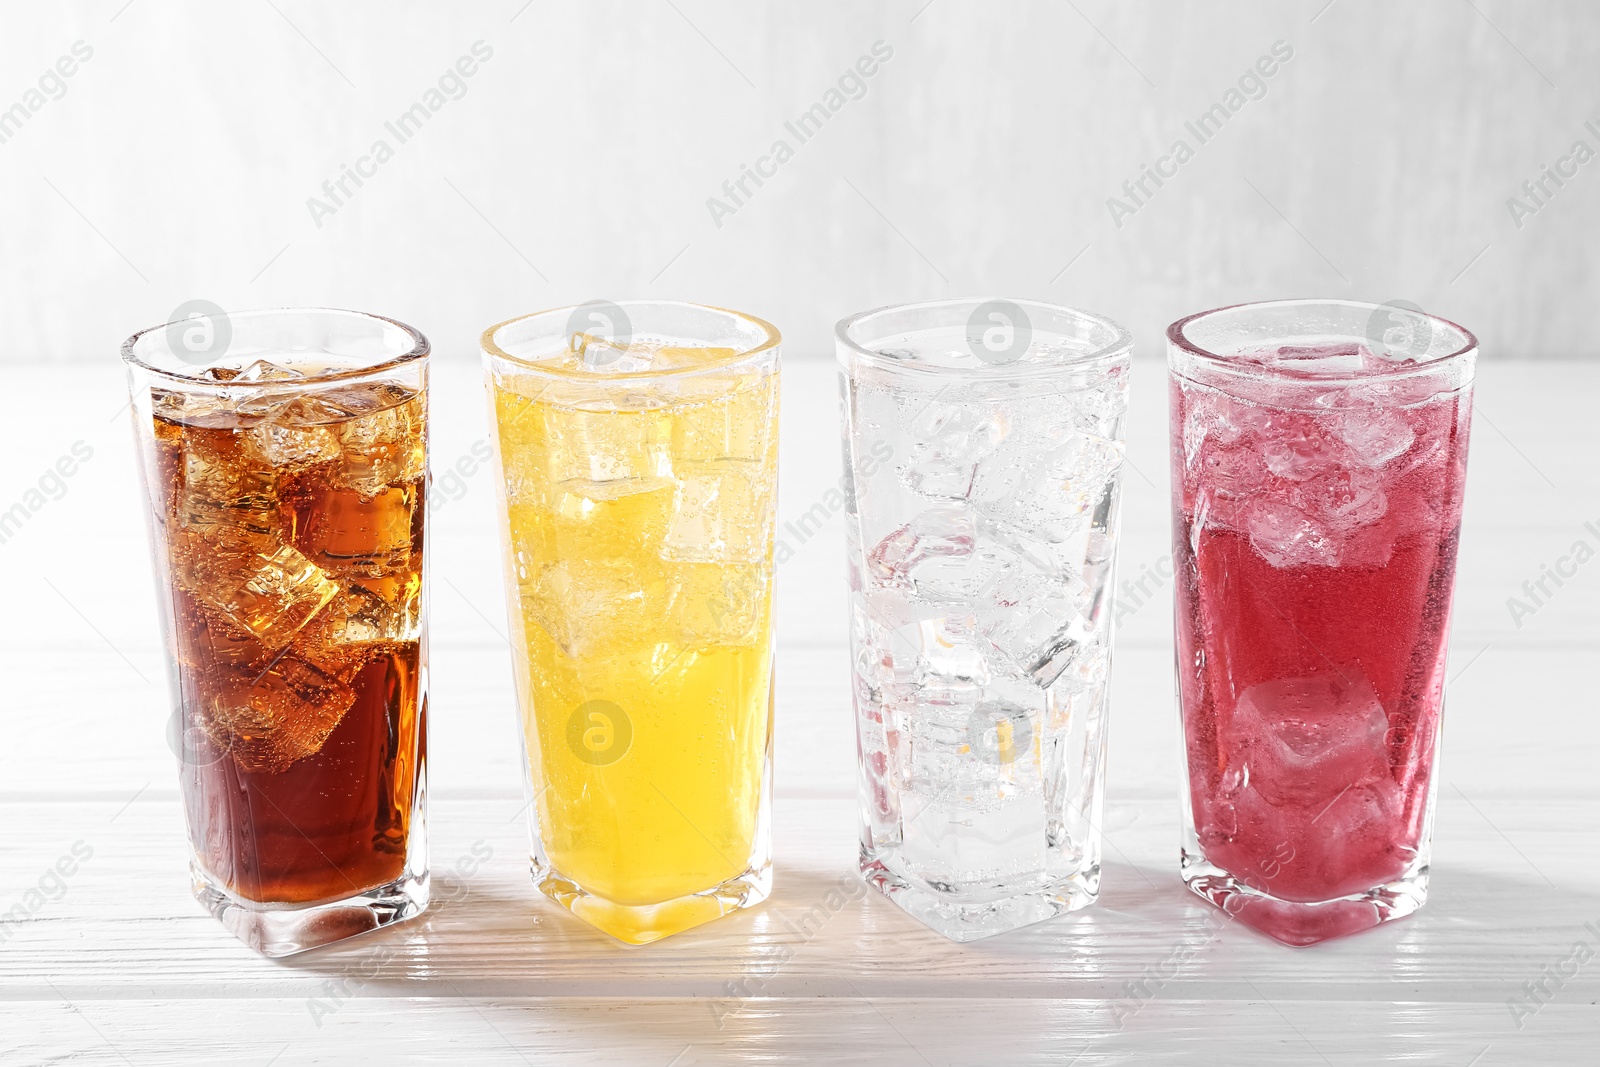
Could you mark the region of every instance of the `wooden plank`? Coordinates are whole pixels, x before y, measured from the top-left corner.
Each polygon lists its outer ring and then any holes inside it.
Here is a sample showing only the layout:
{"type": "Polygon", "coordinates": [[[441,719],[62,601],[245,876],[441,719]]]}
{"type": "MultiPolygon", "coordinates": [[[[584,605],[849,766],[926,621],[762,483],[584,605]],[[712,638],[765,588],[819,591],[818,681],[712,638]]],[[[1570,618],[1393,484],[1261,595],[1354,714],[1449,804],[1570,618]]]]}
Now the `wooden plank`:
{"type": "Polygon", "coordinates": [[[443,1059],[487,1066],[568,1063],[664,1067],[722,1064],[859,1064],[880,1067],[930,1067],[961,1063],[1002,1063],[1009,1067],[1099,1067],[1106,1064],[1191,1065],[1214,1055],[1231,1067],[1392,1062],[1491,1067],[1589,1062],[1600,1009],[1568,1001],[1551,1003],[1517,1029],[1499,1005],[1335,1002],[1318,1005],[1278,1000],[1270,986],[1246,1001],[1155,998],[1131,1012],[1123,1002],[1091,999],[1008,999],[989,997],[912,1001],[881,996],[867,985],[840,997],[737,1000],[666,998],[641,1002],[589,997],[540,998],[449,994],[370,1000],[355,985],[351,996],[265,998],[200,1004],[156,998],[110,1001],[82,998],[0,1006],[0,1058],[9,1063],[213,1065],[233,1062],[245,1067],[321,1063],[434,1064],[443,1059]]]}
{"type": "MultiPolygon", "coordinates": [[[[49,891],[28,922],[9,927],[0,955],[0,999],[158,997],[304,996],[323,982],[356,968],[372,979],[372,995],[405,996],[433,983],[481,996],[720,996],[747,978],[770,996],[847,996],[852,982],[871,981],[879,995],[905,997],[975,996],[1116,998],[1154,968],[1170,968],[1167,996],[1248,1000],[1253,982],[1282,999],[1477,1001],[1501,1004],[1584,941],[1600,952],[1600,858],[1576,845],[1592,830],[1593,800],[1466,799],[1449,791],[1442,798],[1432,900],[1417,916],[1362,935],[1306,950],[1291,950],[1227,921],[1183,889],[1176,874],[1177,805],[1166,798],[1112,802],[1105,818],[1107,866],[1102,900],[1092,908],[1009,935],[960,946],[934,934],[865,888],[853,872],[855,804],[845,799],[787,800],[776,809],[777,889],[767,904],[641,949],[620,945],[534,894],[528,878],[521,797],[436,802],[429,822],[440,900],[421,921],[286,961],[260,960],[227,934],[188,897],[180,814],[174,797],[0,804],[0,825],[6,826],[0,900],[8,910],[36,886],[49,891]],[[81,840],[94,854],[68,878],[46,873],[81,840]],[[486,863],[473,863],[474,848],[493,852],[486,863]]],[[[1563,995],[1586,1000],[1600,995],[1600,970],[1586,968],[1568,983],[1563,995]]]]}

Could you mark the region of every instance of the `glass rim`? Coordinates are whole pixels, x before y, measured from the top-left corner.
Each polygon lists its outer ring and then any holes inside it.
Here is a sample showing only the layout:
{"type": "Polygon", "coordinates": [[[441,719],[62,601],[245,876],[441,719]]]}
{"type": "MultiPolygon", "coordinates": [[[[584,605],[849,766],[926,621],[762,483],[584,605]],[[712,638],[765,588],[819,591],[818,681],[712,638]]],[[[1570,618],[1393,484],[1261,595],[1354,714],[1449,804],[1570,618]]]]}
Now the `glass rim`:
{"type": "Polygon", "coordinates": [[[1099,363],[1110,363],[1120,356],[1131,352],[1133,341],[1132,333],[1116,321],[1096,313],[1073,307],[1034,299],[984,296],[950,298],[885,305],[855,313],[836,321],[835,338],[853,357],[872,367],[896,373],[992,380],[1044,377],[1065,372],[1089,369],[1099,363]],[[1038,308],[1084,320],[1112,332],[1113,341],[1093,351],[1074,355],[1062,361],[1032,364],[1017,360],[1004,363],[984,363],[972,368],[934,366],[899,360],[871,350],[851,336],[851,330],[868,318],[888,312],[899,312],[983,304],[996,301],[1010,303],[1022,308],[1038,308]]]}
{"type": "MultiPolygon", "coordinates": [[[[1480,344],[1475,334],[1454,321],[1432,313],[1395,304],[1336,298],[1303,297],[1261,301],[1249,301],[1199,311],[1176,320],[1167,327],[1166,338],[1171,345],[1216,370],[1232,375],[1337,384],[1346,384],[1401,378],[1435,371],[1441,365],[1476,352],[1480,344]],[[1209,317],[1243,309],[1287,308],[1312,305],[1330,306],[1357,309],[1371,313],[1384,308],[1395,308],[1425,318],[1436,328],[1440,326],[1456,331],[1464,338],[1464,344],[1450,352],[1422,358],[1408,364],[1398,363],[1389,368],[1355,375],[1306,376],[1288,374],[1285,370],[1266,365],[1241,363],[1238,354],[1230,355],[1214,352],[1193,342],[1186,334],[1187,327],[1209,317]]],[[[1169,368],[1175,373],[1179,372],[1168,357],[1169,368]]]]}
{"type": "Polygon", "coordinates": [[[373,313],[340,308],[292,306],[288,307],[251,309],[235,312],[224,312],[222,317],[227,320],[328,313],[382,322],[397,328],[412,340],[411,348],[396,355],[386,355],[381,361],[364,366],[328,369],[283,382],[271,383],[254,382],[243,383],[221,380],[213,381],[155,366],[135,352],[139,342],[153,333],[193,320],[174,320],[139,330],[125,340],[120,349],[121,359],[129,365],[156,376],[188,386],[208,388],[236,388],[244,384],[257,389],[266,384],[301,386],[360,378],[383,372],[426,358],[431,352],[430,342],[418,329],[396,319],[373,313]]]}
{"type": "Polygon", "coordinates": [[[590,302],[555,307],[516,316],[486,328],[480,336],[480,348],[485,358],[505,361],[524,371],[552,380],[567,382],[603,383],[620,381],[641,382],[722,372],[758,362],[782,343],[781,333],[771,323],[754,315],[723,307],[690,301],[635,299],[609,302],[622,309],[648,307],[684,308],[721,314],[755,326],[763,333],[763,339],[758,345],[714,362],[686,367],[597,374],[552,367],[544,360],[534,360],[511,354],[501,347],[495,336],[504,328],[539,317],[571,314],[590,302]]]}

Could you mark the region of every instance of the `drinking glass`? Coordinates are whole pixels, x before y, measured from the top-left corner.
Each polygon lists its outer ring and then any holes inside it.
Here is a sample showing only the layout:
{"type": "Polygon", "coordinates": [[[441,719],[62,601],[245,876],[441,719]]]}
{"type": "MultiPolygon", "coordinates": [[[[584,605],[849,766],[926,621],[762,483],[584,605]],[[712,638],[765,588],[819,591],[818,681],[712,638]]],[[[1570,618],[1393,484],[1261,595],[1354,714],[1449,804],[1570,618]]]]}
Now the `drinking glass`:
{"type": "Polygon", "coordinates": [[[1476,338],[1454,323],[1402,306],[1335,300],[1292,300],[1234,306],[1186,317],[1169,327],[1177,678],[1187,759],[1182,877],[1190,889],[1249,925],[1289,945],[1312,944],[1410,914],[1426,900],[1446,647],[1464,485],[1476,338]]]}
{"type": "Polygon", "coordinates": [[[748,315],[687,303],[643,301],[562,308],[511,320],[485,331],[482,341],[499,462],[508,611],[531,810],[533,876],[538,889],[584,920],[627,943],[644,944],[766,899],[771,887],[772,588],[776,474],[779,335],[773,327],[748,315]]]}
{"type": "Polygon", "coordinates": [[[924,923],[958,942],[987,937],[1087,905],[1097,896],[1100,873],[1099,819],[1112,622],[1108,602],[1114,562],[1131,339],[1119,325],[1084,312],[1031,301],[953,300],[878,309],[845,319],[836,327],[843,399],[849,586],[861,820],[860,868],[867,881],[924,923]]]}
{"type": "Polygon", "coordinates": [[[202,316],[142,331],[123,344],[168,663],[173,712],[168,737],[180,759],[181,789],[189,833],[194,894],[232,933],[267,956],[284,956],[419,915],[429,902],[424,824],[426,693],[424,582],[427,340],[411,327],[373,315],[325,309],[288,309],[202,316]]]}

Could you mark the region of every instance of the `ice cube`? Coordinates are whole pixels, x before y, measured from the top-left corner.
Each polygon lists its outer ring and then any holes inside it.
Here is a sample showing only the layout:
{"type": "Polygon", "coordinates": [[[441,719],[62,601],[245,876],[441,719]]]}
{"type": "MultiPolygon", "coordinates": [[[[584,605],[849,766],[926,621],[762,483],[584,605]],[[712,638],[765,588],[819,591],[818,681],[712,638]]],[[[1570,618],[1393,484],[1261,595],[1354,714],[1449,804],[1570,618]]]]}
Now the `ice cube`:
{"type": "Polygon", "coordinates": [[[1403,414],[1396,410],[1374,406],[1340,412],[1334,423],[1337,433],[1351,452],[1368,466],[1378,468],[1404,454],[1415,441],[1415,432],[1403,414]]]}
{"type": "Polygon", "coordinates": [[[261,411],[262,418],[245,436],[242,444],[246,451],[275,466],[299,466],[331,461],[341,457],[339,434],[331,424],[347,417],[347,413],[313,394],[285,397],[261,411]]]}
{"type": "Polygon", "coordinates": [[[390,487],[419,479],[425,471],[425,410],[420,394],[394,383],[382,382],[344,389],[321,399],[355,415],[334,424],[344,459],[342,474],[346,482],[362,494],[372,496],[390,487]]]}
{"type": "Polygon", "coordinates": [[[607,501],[633,494],[653,491],[673,484],[669,423],[659,410],[595,410],[548,408],[544,412],[546,445],[544,459],[549,483],[597,501],[607,501]]]}
{"type": "Polygon", "coordinates": [[[894,592],[909,593],[908,611],[899,614],[904,622],[930,618],[929,609],[966,614],[975,598],[1009,569],[1020,566],[1048,571],[1056,565],[1048,545],[976,518],[971,512],[949,504],[923,511],[908,524],[886,537],[868,558],[868,568],[881,587],[873,596],[877,605],[895,604],[894,592]]]}
{"type": "Polygon", "coordinates": [[[1013,553],[1004,555],[1004,563],[973,602],[976,628],[1009,660],[1013,667],[1042,688],[1052,685],[1094,639],[1092,626],[1084,616],[1090,604],[1090,591],[1084,581],[1066,568],[1056,565],[1046,566],[1036,559],[1013,553]]]}
{"type": "Polygon", "coordinates": [[[358,584],[347,585],[302,634],[296,652],[332,673],[349,681],[351,650],[355,646],[416,641],[420,624],[420,580],[414,576],[386,590],[390,595],[358,584]]]}
{"type": "Polygon", "coordinates": [[[1039,790],[1001,796],[992,788],[983,790],[986,796],[952,795],[950,791],[931,789],[902,797],[902,824],[905,833],[900,859],[915,876],[936,884],[990,883],[1021,876],[1034,877],[1046,867],[1044,795],[1039,790]]]}
{"type": "Polygon", "coordinates": [[[677,465],[673,509],[661,547],[662,558],[675,561],[704,563],[755,562],[765,559],[773,515],[773,487],[763,465],[740,461],[719,461],[677,465]]]}
{"type": "Polygon", "coordinates": [[[895,635],[898,641],[915,641],[917,650],[912,676],[913,684],[919,687],[934,687],[947,689],[986,685],[990,680],[991,672],[982,650],[974,640],[974,635],[951,625],[946,619],[931,619],[918,622],[911,633],[895,635]]]}
{"type": "Polygon", "coordinates": [[[1274,489],[1274,479],[1261,452],[1247,444],[1232,447],[1219,445],[1203,449],[1200,455],[1199,478],[1216,496],[1237,499],[1251,498],[1274,489]]]}
{"type": "Polygon", "coordinates": [[[152,413],[157,417],[157,429],[166,422],[197,426],[232,426],[236,421],[233,416],[231,403],[220,396],[195,393],[186,393],[156,388],[151,388],[152,413]]]}
{"type": "Polygon", "coordinates": [[[1355,467],[1334,470],[1299,484],[1290,492],[1290,500],[1304,513],[1312,517],[1320,526],[1333,533],[1346,533],[1377,522],[1387,512],[1387,497],[1383,490],[1381,476],[1370,468],[1355,467]]]}
{"type": "Polygon", "coordinates": [[[1033,440],[1035,452],[1041,452],[1076,432],[1098,433],[1098,419],[1093,412],[1080,407],[1081,394],[1069,391],[1019,396],[997,401],[997,420],[1005,426],[1006,437],[1018,437],[1033,440]]]}
{"type": "Polygon", "coordinates": [[[1209,441],[1212,447],[1208,452],[1213,452],[1217,449],[1231,449],[1243,443],[1245,428],[1238,417],[1243,403],[1201,387],[1184,385],[1183,392],[1185,413],[1182,434],[1186,467],[1193,468],[1201,458],[1203,446],[1209,441]]]}
{"type": "Polygon", "coordinates": [[[1096,436],[1113,439],[1117,436],[1119,421],[1128,408],[1128,386],[1125,373],[1120,367],[1110,371],[1110,380],[1093,388],[1077,390],[1065,394],[1065,402],[1051,421],[1063,422],[1065,413],[1070,412],[1072,425],[1083,431],[1096,436]]]}
{"type": "Polygon", "coordinates": [[[952,581],[959,586],[974,551],[976,535],[975,517],[967,509],[952,505],[929,508],[883,538],[869,553],[867,563],[869,574],[877,584],[907,590],[928,599],[950,594],[952,581]]]}
{"type": "Polygon", "coordinates": [[[997,521],[1037,532],[1053,541],[1066,540],[1081,529],[1104,494],[1105,485],[1122,463],[1122,445],[1106,438],[1075,432],[1041,454],[1037,441],[1011,435],[1003,445],[978,464],[969,498],[983,513],[997,521]]]}
{"type": "Polygon", "coordinates": [[[1273,431],[1260,436],[1258,446],[1268,469],[1279,477],[1293,481],[1303,481],[1334,469],[1343,459],[1339,441],[1321,421],[1310,416],[1284,416],[1273,431]]]}
{"type": "Polygon", "coordinates": [[[733,348],[710,347],[676,344],[664,338],[638,338],[620,342],[589,333],[576,333],[569,340],[569,360],[575,368],[594,374],[624,374],[685,369],[731,359],[736,353],[733,348]]]}
{"type": "Polygon", "coordinates": [[[766,568],[760,565],[697,564],[692,563],[669,568],[667,579],[667,613],[677,633],[670,638],[677,644],[692,648],[751,645],[759,639],[768,604],[766,593],[768,578],[766,568]]]}
{"type": "MultiPolygon", "coordinates": [[[[323,569],[345,578],[378,579],[410,570],[414,539],[420,536],[416,485],[382,489],[368,497],[355,490],[317,485],[306,492],[299,511],[297,546],[323,569]]],[[[295,498],[295,479],[286,479],[285,498],[295,498]]]]}
{"type": "MultiPolygon", "coordinates": [[[[1049,686],[1070,663],[1083,633],[1066,633],[1073,619],[1088,608],[1088,586],[1059,561],[1046,543],[975,519],[963,509],[947,506],[928,510],[884,539],[869,556],[868,567],[880,587],[867,595],[880,617],[892,594],[909,592],[910,601],[953,615],[939,622],[905,613],[892,620],[881,619],[895,635],[914,633],[920,671],[944,646],[959,645],[963,656],[985,654],[970,650],[991,643],[1040,686],[1049,686]],[[931,640],[934,635],[957,634],[961,641],[931,640]],[[970,638],[978,633],[988,640],[973,647],[970,638]]],[[[983,683],[993,668],[981,662],[949,672],[983,683]]]]}
{"type": "Polygon", "coordinates": [[[183,455],[182,487],[178,499],[178,520],[182,525],[201,528],[220,526],[235,527],[258,534],[275,535],[281,524],[275,471],[252,463],[238,452],[230,449],[212,450],[192,441],[183,455]]]}
{"type": "Polygon", "coordinates": [[[1281,568],[1307,566],[1336,566],[1340,560],[1339,544],[1329,530],[1302,511],[1283,500],[1270,497],[1262,497],[1249,502],[1243,510],[1243,517],[1253,548],[1273,566],[1281,568]]]}
{"type": "Polygon", "coordinates": [[[1015,592],[999,592],[996,598],[1000,603],[1010,601],[1010,609],[989,606],[980,612],[978,628],[1016,667],[1041,688],[1047,688],[1083,658],[1094,653],[1100,637],[1092,621],[1080,613],[1080,602],[1061,587],[1024,582],[1009,586],[1015,592]]]}
{"type": "Polygon", "coordinates": [[[532,399],[512,392],[498,381],[492,390],[493,402],[492,420],[496,436],[495,449],[503,476],[507,501],[511,504],[545,504],[548,491],[547,449],[544,409],[532,399]]]}
{"type": "Polygon", "coordinates": [[[304,377],[303,373],[293,368],[282,366],[265,359],[258,359],[251,363],[236,374],[231,380],[241,382],[287,381],[304,377]]]}
{"type": "Polygon", "coordinates": [[[228,752],[243,772],[278,774],[298,761],[318,753],[355,701],[356,694],[348,685],[293,655],[277,657],[263,672],[236,672],[201,717],[202,727],[215,743],[228,752]]]}
{"type": "Polygon", "coordinates": [[[544,447],[538,446],[503,444],[501,450],[505,496],[509,506],[530,505],[541,506],[548,504],[552,489],[546,475],[544,447]]]}
{"type": "Polygon", "coordinates": [[[661,580],[626,559],[571,558],[533,565],[526,580],[519,582],[523,610],[529,621],[545,630],[567,656],[579,660],[600,647],[644,640],[659,628],[659,607],[665,595],[661,580]]]}
{"type": "Polygon", "coordinates": [[[676,462],[741,461],[758,465],[770,465],[775,441],[775,388],[769,375],[730,391],[723,387],[712,399],[675,409],[671,418],[673,454],[676,462]]]}
{"type": "Polygon", "coordinates": [[[1305,860],[1316,869],[1317,896],[1323,899],[1361,892],[1400,876],[1415,856],[1415,850],[1406,843],[1403,799],[1397,783],[1387,778],[1380,778],[1349,787],[1313,815],[1309,826],[1314,844],[1306,850],[1305,860]]]}
{"type": "Polygon", "coordinates": [[[205,681],[211,674],[246,670],[269,661],[272,656],[249,631],[239,626],[206,602],[194,598],[180,588],[175,593],[174,614],[188,622],[170,636],[175,661],[181,666],[186,684],[205,681]]]}
{"type": "Polygon", "coordinates": [[[1247,530],[1249,510],[1265,495],[1281,495],[1283,483],[1269,471],[1260,450],[1247,441],[1236,439],[1235,445],[1209,444],[1201,447],[1197,468],[1184,477],[1196,487],[1196,531],[1203,525],[1198,518],[1203,507],[1206,519],[1214,525],[1243,532],[1247,530]]]}
{"type": "Polygon", "coordinates": [[[861,639],[855,669],[874,689],[910,693],[913,687],[913,681],[921,667],[921,643],[920,632],[914,620],[893,610],[894,604],[886,612],[881,592],[870,597],[852,596],[851,603],[854,631],[861,639]]]}
{"type": "Polygon", "coordinates": [[[283,544],[270,553],[241,553],[237,558],[220,561],[224,564],[202,578],[198,594],[254,635],[267,649],[281,648],[336,596],[340,588],[318,566],[291,545],[283,544]]]}
{"type": "Polygon", "coordinates": [[[1031,465],[1037,461],[1037,442],[1030,442],[1020,434],[1004,441],[1002,445],[976,465],[968,498],[987,515],[1003,520],[1024,509],[1017,499],[1026,493],[1031,465]]]}
{"type": "Polygon", "coordinates": [[[1248,784],[1273,804],[1326,805],[1348,788],[1378,779],[1387,773],[1386,733],[1389,721],[1375,688],[1358,666],[1349,665],[1322,673],[1258,683],[1240,694],[1233,716],[1223,724],[1223,743],[1248,764],[1248,784]]]}
{"type": "Polygon", "coordinates": [[[978,462],[997,447],[1006,432],[1006,425],[989,408],[935,402],[909,427],[916,441],[906,464],[900,468],[901,481],[914,492],[930,498],[959,500],[968,497],[978,462]]]}
{"type": "Polygon", "coordinates": [[[1013,573],[1019,570],[1054,581],[1078,584],[1075,573],[1062,559],[1063,549],[1045,538],[1025,530],[1000,525],[982,520],[978,528],[979,535],[978,550],[993,557],[998,564],[990,572],[991,579],[1000,577],[1002,573],[1013,573]]]}
{"type": "Polygon", "coordinates": [[[1375,355],[1364,345],[1356,343],[1298,346],[1280,346],[1244,356],[1252,361],[1303,377],[1352,377],[1390,367],[1390,362],[1375,355]]]}
{"type": "Polygon", "coordinates": [[[635,373],[651,369],[649,350],[644,348],[633,348],[626,344],[617,344],[605,338],[585,333],[577,333],[570,339],[569,346],[584,370],[594,373],[635,373]]]}
{"type": "Polygon", "coordinates": [[[899,795],[901,804],[915,806],[915,797],[939,794],[948,799],[974,787],[977,775],[966,756],[966,729],[975,705],[976,690],[952,694],[924,693],[916,699],[885,704],[882,708],[887,755],[887,776],[899,795]]]}
{"type": "Polygon", "coordinates": [[[253,427],[249,434],[248,439],[255,452],[266,462],[275,466],[308,465],[337,459],[340,455],[339,440],[329,428],[319,426],[301,427],[281,422],[275,419],[269,419],[253,427]]]}

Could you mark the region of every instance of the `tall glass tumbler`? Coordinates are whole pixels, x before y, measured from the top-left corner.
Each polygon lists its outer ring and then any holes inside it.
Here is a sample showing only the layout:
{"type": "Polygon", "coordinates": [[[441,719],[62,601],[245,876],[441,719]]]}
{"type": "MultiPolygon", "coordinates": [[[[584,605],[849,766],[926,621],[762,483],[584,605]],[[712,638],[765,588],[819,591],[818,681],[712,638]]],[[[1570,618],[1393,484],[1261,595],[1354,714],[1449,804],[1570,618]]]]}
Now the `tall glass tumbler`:
{"type": "Polygon", "coordinates": [[[1177,676],[1187,760],[1182,876],[1191,890],[1282,943],[1305,946],[1412,913],[1426,898],[1447,635],[1463,498],[1476,338],[1453,323],[1404,307],[1337,300],[1293,300],[1235,306],[1190,316],[1169,327],[1177,676]]]}
{"type": "Polygon", "coordinates": [[[849,584],[861,819],[860,869],[868,882],[936,931],[961,942],[1000,933],[1090,904],[1097,896],[1100,872],[1099,822],[1111,632],[1109,604],[1115,549],[1131,339],[1118,324],[1082,312],[1032,301],[954,300],[878,309],[845,319],[836,327],[843,401],[849,584]]]}
{"type": "Polygon", "coordinates": [[[776,491],[779,333],[748,315],[694,304],[642,301],[569,307],[518,318],[487,330],[482,340],[499,459],[507,599],[531,810],[533,876],[538,889],[581,918],[628,944],[650,942],[766,899],[771,887],[772,596],[776,491]]]}
{"type": "Polygon", "coordinates": [[[286,955],[417,916],[429,902],[424,817],[427,684],[423,569],[425,532],[427,340],[409,326],[372,315],[322,308],[211,315],[145,330],[123,344],[175,711],[168,736],[179,755],[195,896],[240,939],[268,956],[286,955]]]}

